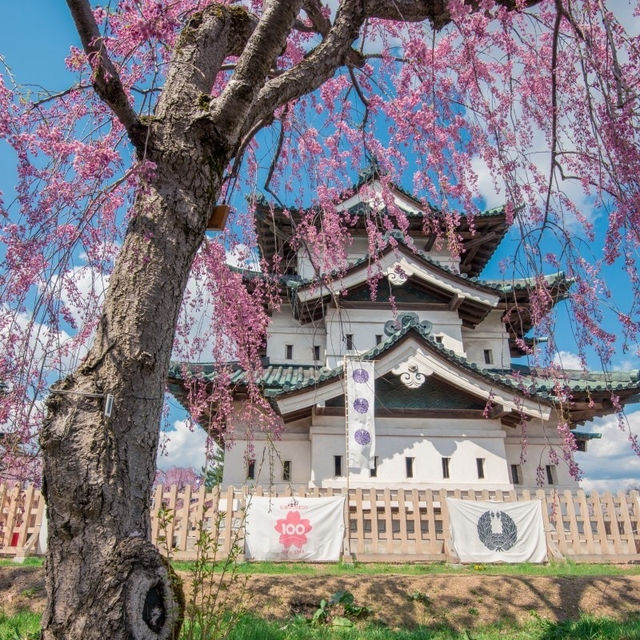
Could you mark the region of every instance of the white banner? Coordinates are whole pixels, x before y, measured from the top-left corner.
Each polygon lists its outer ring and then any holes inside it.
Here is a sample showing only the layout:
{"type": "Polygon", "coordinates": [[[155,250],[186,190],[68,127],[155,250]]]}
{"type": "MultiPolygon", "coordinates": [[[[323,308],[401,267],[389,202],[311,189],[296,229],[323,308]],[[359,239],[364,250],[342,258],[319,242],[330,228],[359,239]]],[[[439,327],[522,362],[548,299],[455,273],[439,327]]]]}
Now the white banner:
{"type": "Polygon", "coordinates": [[[249,501],[246,517],[246,525],[245,552],[247,559],[265,561],[335,562],[339,560],[344,536],[344,497],[308,498],[297,497],[275,498],[252,496],[249,501]]]}
{"type": "Polygon", "coordinates": [[[361,361],[354,358],[346,358],[346,403],[349,459],[348,463],[350,468],[370,469],[375,467],[375,420],[374,416],[375,394],[374,361],[361,361]]]}
{"type": "Polygon", "coordinates": [[[517,502],[469,501],[447,498],[453,546],[461,562],[471,563],[475,562],[484,563],[500,562],[515,563],[527,562],[536,563],[544,562],[547,556],[545,535],[540,500],[517,502]]]}

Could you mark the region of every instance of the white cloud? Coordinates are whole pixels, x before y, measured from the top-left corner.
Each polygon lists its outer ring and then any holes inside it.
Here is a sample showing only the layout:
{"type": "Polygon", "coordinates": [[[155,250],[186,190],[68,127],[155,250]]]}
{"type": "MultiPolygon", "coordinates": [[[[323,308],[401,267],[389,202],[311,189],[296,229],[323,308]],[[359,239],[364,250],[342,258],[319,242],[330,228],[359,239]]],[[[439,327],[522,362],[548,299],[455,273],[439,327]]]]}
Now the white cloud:
{"type": "Polygon", "coordinates": [[[245,244],[239,243],[226,252],[226,262],[229,266],[256,271],[260,271],[259,254],[256,247],[252,248],[245,244]]]}
{"type": "Polygon", "coordinates": [[[109,275],[99,273],[94,269],[88,266],[79,266],[71,269],[63,274],[63,284],[60,294],[61,299],[66,308],[70,313],[76,324],[81,325],[94,322],[102,307],[109,280],[109,275]]]}
{"type": "Polygon", "coordinates": [[[163,470],[167,470],[172,467],[191,467],[199,473],[205,464],[207,445],[207,437],[205,432],[202,428],[188,420],[175,421],[172,430],[164,431],[160,434],[161,440],[157,460],[158,467],[163,470]]]}
{"type": "Polygon", "coordinates": [[[471,160],[471,168],[477,176],[477,191],[481,195],[485,202],[484,208],[491,209],[505,204],[506,199],[504,185],[499,183],[497,190],[494,179],[484,160],[477,156],[471,160]]]}
{"type": "Polygon", "coordinates": [[[613,415],[596,419],[585,428],[579,430],[602,434],[601,440],[589,440],[587,453],[577,453],[576,458],[584,474],[584,479],[581,484],[585,490],[618,490],[640,485],[640,457],[635,454],[629,442],[629,432],[640,435],[640,409],[628,413],[624,431],[619,428],[617,416],[613,415]]]}
{"type": "Polygon", "coordinates": [[[581,370],[584,368],[580,358],[577,354],[565,351],[559,351],[554,355],[553,364],[558,365],[567,370],[581,370]]]}

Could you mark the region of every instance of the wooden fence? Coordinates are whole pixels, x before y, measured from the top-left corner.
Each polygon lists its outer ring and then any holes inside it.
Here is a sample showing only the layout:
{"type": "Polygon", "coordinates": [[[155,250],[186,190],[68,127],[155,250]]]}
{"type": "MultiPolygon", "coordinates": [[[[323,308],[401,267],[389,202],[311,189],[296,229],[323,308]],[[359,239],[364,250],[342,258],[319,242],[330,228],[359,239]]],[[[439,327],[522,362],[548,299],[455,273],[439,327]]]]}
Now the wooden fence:
{"type": "MultiPolygon", "coordinates": [[[[577,562],[640,562],[640,499],[637,491],[586,495],[584,491],[499,491],[396,489],[351,489],[349,493],[349,526],[345,536],[345,549],[360,561],[456,561],[450,546],[450,527],[445,498],[449,496],[469,500],[511,501],[537,499],[541,502],[549,558],[570,558],[577,562]]],[[[170,552],[174,559],[188,560],[196,557],[198,534],[203,529],[210,532],[218,547],[218,557],[225,557],[235,545],[242,545],[244,513],[251,495],[268,495],[258,488],[250,493],[247,487],[208,491],[204,488],[157,486],[154,492],[152,516],[152,539],[164,553],[170,552]]],[[[18,556],[38,553],[38,539],[44,508],[40,492],[32,487],[8,489],[0,484],[0,554],[18,556]]],[[[321,496],[342,495],[342,490],[328,488],[278,492],[278,496],[321,496]]]]}

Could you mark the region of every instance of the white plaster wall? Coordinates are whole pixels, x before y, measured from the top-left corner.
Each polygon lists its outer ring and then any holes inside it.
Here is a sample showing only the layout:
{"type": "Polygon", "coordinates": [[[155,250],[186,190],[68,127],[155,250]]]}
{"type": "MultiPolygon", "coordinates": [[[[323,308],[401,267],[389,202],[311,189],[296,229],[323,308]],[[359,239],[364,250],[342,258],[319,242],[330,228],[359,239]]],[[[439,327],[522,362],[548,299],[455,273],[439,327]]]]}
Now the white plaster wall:
{"type": "MultiPolygon", "coordinates": [[[[354,236],[352,242],[346,249],[347,263],[352,264],[369,254],[369,246],[367,237],[354,236]]],[[[430,259],[449,269],[455,273],[459,273],[459,266],[460,262],[459,258],[454,258],[448,250],[444,249],[433,249],[425,253],[430,259]]],[[[313,279],[317,277],[308,254],[303,248],[297,253],[297,267],[298,273],[302,278],[309,279],[313,279]]],[[[414,239],[416,248],[421,251],[424,244],[424,239],[414,239]]]]}
{"type": "MultiPolygon", "coordinates": [[[[395,319],[391,311],[364,309],[341,309],[329,308],[325,319],[327,335],[326,340],[327,366],[333,367],[340,363],[347,348],[342,337],[347,334],[353,334],[354,351],[361,353],[367,351],[376,345],[376,334],[382,335],[385,340],[384,326],[387,321],[395,319]]],[[[456,312],[448,311],[417,311],[420,320],[428,320],[433,323],[432,336],[442,336],[443,345],[460,355],[464,356],[462,337],[462,323],[456,312]]]]}
{"type": "Polygon", "coordinates": [[[533,488],[538,488],[537,479],[537,468],[541,465],[543,472],[542,476],[543,482],[540,488],[549,488],[545,467],[554,463],[549,459],[549,452],[552,445],[559,454],[560,459],[555,467],[555,471],[557,482],[554,486],[559,489],[578,489],[579,483],[570,475],[568,465],[562,460],[561,449],[561,441],[553,424],[548,423],[544,429],[532,423],[527,428],[525,455],[526,461],[521,464],[521,456],[523,452],[522,436],[520,428],[508,430],[505,446],[510,473],[510,465],[515,464],[521,465],[522,475],[522,486],[533,488]]]}
{"type": "MultiPolygon", "coordinates": [[[[512,489],[511,464],[520,464],[521,443],[518,431],[504,427],[496,420],[464,420],[457,423],[444,419],[405,419],[377,418],[376,423],[376,454],[378,458],[378,477],[371,478],[368,470],[351,469],[349,481],[352,487],[391,487],[512,489]],[[450,479],[442,478],[442,457],[450,457],[450,479]],[[406,478],[406,457],[414,457],[414,478],[406,478]],[[478,480],[476,458],[484,458],[485,478],[478,480]]],[[[295,425],[274,446],[278,453],[269,454],[270,447],[262,434],[256,434],[250,445],[239,430],[233,448],[225,452],[223,487],[247,484],[304,487],[308,486],[329,487],[346,486],[346,477],[334,477],[334,455],[342,455],[345,475],[347,462],[344,417],[319,416],[315,418],[313,426],[295,425]],[[247,462],[249,458],[256,460],[256,480],[247,481],[247,462]],[[288,483],[282,477],[282,460],[291,460],[291,479],[288,483]]],[[[525,463],[521,465],[522,476],[519,488],[538,489],[536,469],[539,464],[544,468],[549,463],[549,441],[559,447],[559,438],[553,436],[553,427],[546,427],[547,436],[530,424],[525,463]]],[[[570,476],[567,465],[560,461],[555,470],[557,483],[552,486],[560,490],[578,488],[578,483],[570,476]]],[[[543,488],[549,488],[545,470],[543,488]]]]}
{"type": "Polygon", "coordinates": [[[274,312],[268,329],[267,350],[267,355],[272,363],[301,364],[314,364],[325,365],[326,336],[323,322],[301,324],[292,317],[291,305],[283,305],[280,311],[274,312]],[[314,345],[320,346],[320,360],[315,363],[313,359],[313,349],[314,345]],[[293,359],[286,360],[286,344],[293,344],[293,359]]]}
{"type": "MultiPolygon", "coordinates": [[[[449,251],[445,249],[439,249],[433,248],[429,251],[425,251],[425,253],[430,259],[451,270],[456,273],[459,273],[460,259],[453,257],[449,251]]],[[[422,241],[416,241],[416,245],[418,249],[421,249],[422,241]]]]}
{"type": "Polygon", "coordinates": [[[251,444],[245,440],[237,440],[231,449],[226,449],[225,454],[223,480],[223,487],[234,486],[242,486],[246,484],[282,487],[292,486],[297,487],[308,486],[310,478],[310,444],[308,433],[286,433],[276,444],[277,456],[272,450],[272,446],[258,436],[251,444]],[[256,459],[256,480],[247,480],[248,459],[256,459]],[[289,460],[291,464],[291,481],[284,481],[282,475],[282,464],[283,460],[289,460]]]}
{"type": "MultiPolygon", "coordinates": [[[[502,489],[511,489],[508,468],[505,461],[504,432],[497,421],[479,420],[467,420],[456,425],[447,420],[411,419],[400,420],[379,418],[376,422],[376,454],[378,458],[377,477],[371,478],[368,470],[350,470],[350,486],[420,487],[441,488],[447,487],[466,488],[476,487],[502,489]],[[450,479],[442,479],[442,457],[450,457],[450,479]],[[406,457],[414,457],[414,478],[406,478],[406,457]],[[476,458],[484,458],[485,479],[478,479],[476,458]]],[[[345,455],[344,467],[346,472],[346,452],[344,418],[321,417],[317,418],[311,431],[312,486],[345,486],[346,478],[335,478],[334,473],[334,455],[345,455]]]]}
{"type": "Polygon", "coordinates": [[[462,328],[461,333],[463,344],[469,361],[474,362],[484,369],[498,368],[503,369],[511,367],[511,359],[507,332],[501,319],[503,311],[494,310],[474,329],[462,328]],[[485,364],[484,349],[491,349],[493,354],[493,364],[485,364]]]}

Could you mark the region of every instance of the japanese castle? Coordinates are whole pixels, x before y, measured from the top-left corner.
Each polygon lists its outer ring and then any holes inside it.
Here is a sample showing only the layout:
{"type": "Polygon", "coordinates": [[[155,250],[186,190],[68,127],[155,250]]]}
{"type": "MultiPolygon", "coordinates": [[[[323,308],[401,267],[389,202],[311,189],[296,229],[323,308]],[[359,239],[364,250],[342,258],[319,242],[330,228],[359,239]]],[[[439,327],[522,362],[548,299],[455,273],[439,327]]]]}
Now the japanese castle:
{"type": "MultiPolygon", "coordinates": [[[[460,216],[455,231],[462,243],[458,258],[442,247],[424,223],[424,205],[398,186],[390,186],[394,202],[407,215],[412,248],[396,233],[394,242],[374,256],[369,255],[365,225],[382,186],[376,169],[363,173],[353,192],[337,207],[355,219],[347,266],[330,284],[317,278],[308,254],[291,246],[292,232],[299,212],[270,206],[264,199],[258,202],[256,224],[260,254],[270,263],[276,255],[288,269],[280,279],[284,303],[272,314],[265,355],[261,391],[284,421],[284,433],[274,444],[259,430],[247,438],[243,425],[235,425],[233,446],[225,451],[223,485],[314,487],[352,487],[502,489],[547,487],[574,488],[578,485],[562,456],[557,424],[566,423],[571,429],[595,417],[615,412],[615,405],[637,400],[640,383],[638,371],[612,373],[565,371],[560,382],[547,372],[511,363],[536,345],[528,335],[534,326],[530,308],[533,280],[494,281],[479,277],[509,228],[505,209],[495,209],[476,215],[472,221],[460,216]],[[345,433],[345,356],[374,362],[375,392],[375,453],[370,468],[348,468],[345,433]],[[384,276],[372,301],[368,279],[373,260],[384,276]]],[[[553,305],[569,295],[571,282],[560,273],[545,277],[553,305]]],[[[183,366],[175,364],[169,372],[170,391],[184,400],[183,366]]],[[[204,385],[216,375],[213,365],[190,365],[204,385]]],[[[238,369],[231,375],[238,403],[242,403],[244,371],[238,369]]],[[[574,431],[578,448],[584,450],[591,435],[574,431]]],[[[197,418],[206,429],[207,413],[197,418]]]]}

